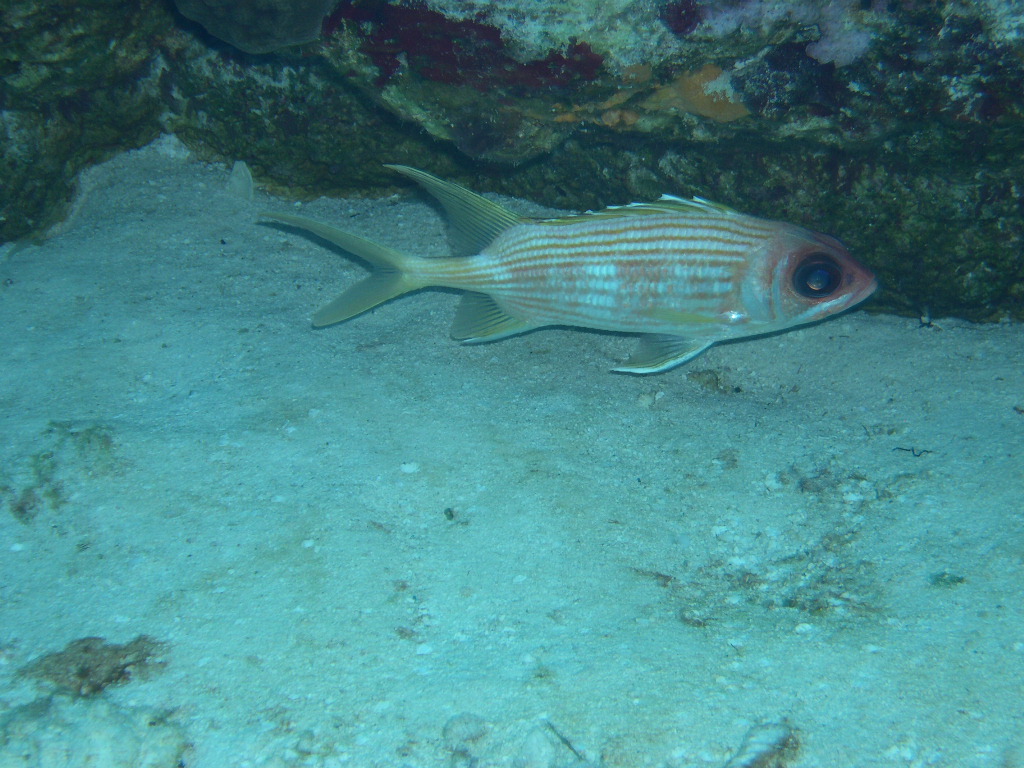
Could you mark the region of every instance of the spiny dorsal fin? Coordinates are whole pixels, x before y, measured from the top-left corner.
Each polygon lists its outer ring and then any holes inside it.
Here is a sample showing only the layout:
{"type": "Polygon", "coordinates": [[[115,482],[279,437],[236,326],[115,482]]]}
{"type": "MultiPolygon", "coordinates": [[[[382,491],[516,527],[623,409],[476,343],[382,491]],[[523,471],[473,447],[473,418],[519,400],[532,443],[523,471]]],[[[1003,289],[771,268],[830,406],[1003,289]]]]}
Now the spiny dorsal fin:
{"type": "Polygon", "coordinates": [[[428,173],[407,166],[386,164],[385,166],[415,181],[440,202],[447,212],[452,226],[453,244],[456,255],[474,255],[480,252],[505,230],[525,220],[521,217],[469,190],[456,184],[442,180],[428,173]]]}
{"type": "Polygon", "coordinates": [[[643,203],[635,203],[619,206],[613,206],[597,211],[591,211],[575,216],[543,220],[537,223],[555,225],[577,222],[583,217],[606,218],[614,218],[649,215],[659,213],[677,213],[717,217],[742,215],[732,208],[697,197],[688,200],[669,195],[663,195],[658,201],[643,203]]]}
{"type": "Polygon", "coordinates": [[[716,203],[700,197],[695,196],[689,200],[670,195],[663,195],[658,201],[646,204],[650,206],[670,210],[678,210],[697,211],[725,215],[743,215],[734,209],[724,204],[716,203]]]}

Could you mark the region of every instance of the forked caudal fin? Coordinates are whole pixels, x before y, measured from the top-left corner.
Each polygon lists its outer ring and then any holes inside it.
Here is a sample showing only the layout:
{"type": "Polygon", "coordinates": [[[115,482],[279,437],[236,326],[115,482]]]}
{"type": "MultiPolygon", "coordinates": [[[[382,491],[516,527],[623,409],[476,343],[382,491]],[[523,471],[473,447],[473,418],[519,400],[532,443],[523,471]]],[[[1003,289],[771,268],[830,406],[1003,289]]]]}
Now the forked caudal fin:
{"type": "MultiPolygon", "coordinates": [[[[344,321],[402,294],[435,284],[430,280],[429,259],[411,256],[342,230],[305,217],[284,213],[264,212],[260,217],[304,230],[336,245],[367,263],[371,270],[369,277],[346,290],[329,304],[317,311],[313,317],[314,326],[320,327],[344,321]]],[[[422,171],[398,165],[388,167],[415,181],[442,204],[451,219],[453,244],[460,255],[473,255],[479,252],[504,230],[521,222],[521,218],[504,208],[458,185],[447,182],[422,171]]],[[[456,322],[456,328],[463,332],[462,339],[493,337],[511,334],[518,321],[506,316],[496,317],[492,305],[475,300],[464,302],[456,322]]]]}
{"type": "Polygon", "coordinates": [[[346,290],[330,303],[316,312],[312,321],[314,326],[321,327],[346,320],[400,295],[425,286],[409,277],[409,267],[413,258],[369,240],[305,217],[281,213],[264,212],[260,214],[261,218],[275,221],[307,231],[340,247],[366,262],[371,268],[370,276],[346,290]]]}

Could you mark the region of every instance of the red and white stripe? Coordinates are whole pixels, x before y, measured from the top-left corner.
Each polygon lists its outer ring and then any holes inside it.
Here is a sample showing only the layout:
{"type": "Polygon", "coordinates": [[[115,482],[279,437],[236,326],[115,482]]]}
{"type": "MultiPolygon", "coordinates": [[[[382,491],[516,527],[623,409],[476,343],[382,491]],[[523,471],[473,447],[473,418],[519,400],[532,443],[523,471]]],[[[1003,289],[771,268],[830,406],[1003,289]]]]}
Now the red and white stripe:
{"type": "Polygon", "coordinates": [[[510,315],[534,325],[564,324],[618,331],[667,332],[677,327],[672,316],[700,316],[710,322],[722,321],[722,315],[736,308],[740,283],[752,255],[779,231],[777,223],[730,212],[652,209],[631,211],[628,207],[614,212],[518,225],[505,231],[477,257],[436,260],[431,282],[490,294],[510,315]]]}

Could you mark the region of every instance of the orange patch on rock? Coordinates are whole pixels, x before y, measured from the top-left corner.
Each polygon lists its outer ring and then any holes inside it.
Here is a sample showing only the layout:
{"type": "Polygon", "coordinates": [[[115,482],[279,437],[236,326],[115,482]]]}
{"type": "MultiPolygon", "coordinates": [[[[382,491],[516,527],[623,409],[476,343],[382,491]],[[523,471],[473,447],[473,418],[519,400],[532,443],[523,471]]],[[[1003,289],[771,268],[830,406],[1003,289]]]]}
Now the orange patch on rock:
{"type": "Polygon", "coordinates": [[[608,127],[619,128],[627,128],[635,124],[641,116],[633,110],[623,109],[612,109],[603,112],[600,116],[600,122],[608,127]]]}
{"type": "Polygon", "coordinates": [[[707,64],[698,71],[683,73],[668,83],[656,89],[653,94],[643,101],[640,106],[649,111],[675,110],[705,117],[721,122],[729,122],[752,114],[733,91],[727,74],[717,65],[707,64]]]}
{"type": "Polygon", "coordinates": [[[634,86],[644,85],[652,79],[653,73],[652,67],[648,64],[636,64],[626,67],[623,71],[621,77],[622,82],[627,85],[634,86]]]}

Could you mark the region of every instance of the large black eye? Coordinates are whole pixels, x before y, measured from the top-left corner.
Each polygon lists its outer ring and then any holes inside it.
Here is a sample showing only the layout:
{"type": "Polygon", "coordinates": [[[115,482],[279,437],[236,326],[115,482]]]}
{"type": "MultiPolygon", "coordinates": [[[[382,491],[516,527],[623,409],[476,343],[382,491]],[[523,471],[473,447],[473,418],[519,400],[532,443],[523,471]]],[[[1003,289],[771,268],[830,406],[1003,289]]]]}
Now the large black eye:
{"type": "Polygon", "coordinates": [[[839,287],[842,279],[842,270],[833,258],[823,253],[814,253],[805,257],[793,273],[793,286],[797,293],[808,298],[820,298],[828,296],[835,292],[839,287]]]}

